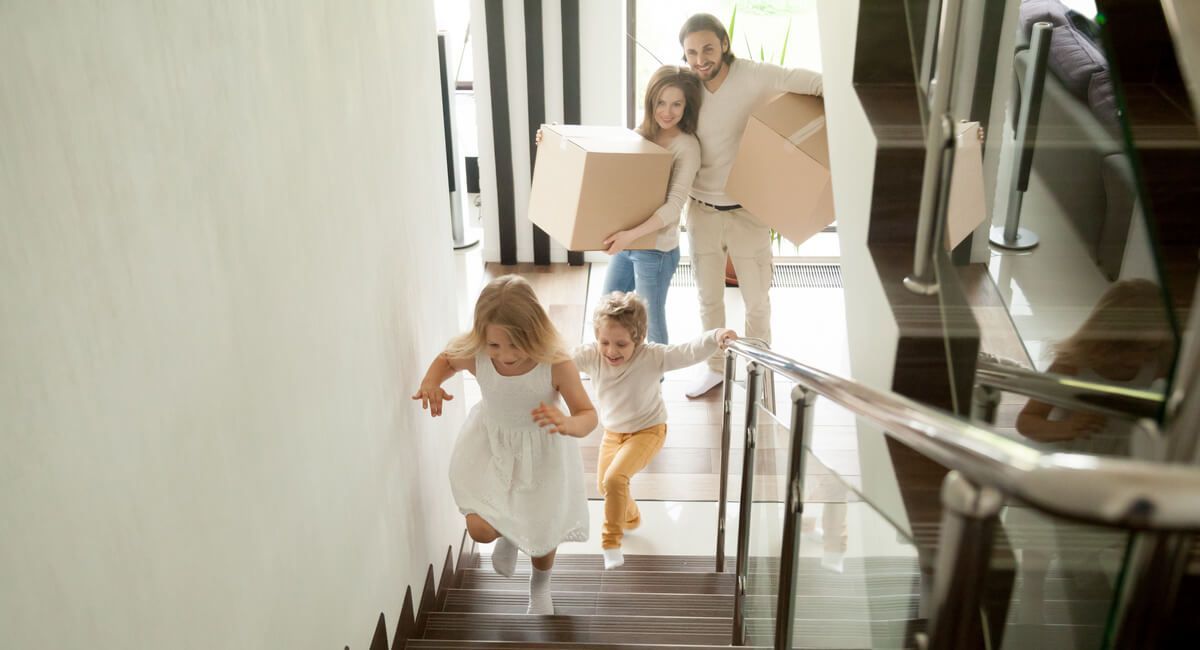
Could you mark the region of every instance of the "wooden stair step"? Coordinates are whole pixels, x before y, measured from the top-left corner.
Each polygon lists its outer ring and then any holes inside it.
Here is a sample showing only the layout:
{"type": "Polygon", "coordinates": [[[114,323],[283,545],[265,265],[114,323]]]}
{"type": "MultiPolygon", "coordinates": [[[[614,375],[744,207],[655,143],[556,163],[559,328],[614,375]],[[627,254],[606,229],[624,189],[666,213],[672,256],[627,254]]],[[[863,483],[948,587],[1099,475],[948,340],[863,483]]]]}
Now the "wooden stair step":
{"type": "MultiPolygon", "coordinates": [[[[434,613],[430,615],[425,631],[426,639],[517,642],[529,648],[532,643],[648,644],[693,646],[698,645],[720,646],[729,644],[732,626],[730,618],[698,617],[625,616],[534,616],[515,614],[434,613]]],[[[914,646],[913,635],[925,629],[924,620],[856,621],[797,620],[795,627],[795,648],[905,648],[914,646]]],[[[769,645],[773,633],[773,619],[747,619],[747,641],[753,645],[769,645]]]]}
{"type": "Polygon", "coordinates": [[[720,645],[729,643],[732,627],[731,618],[701,617],[623,616],[576,616],[558,615],[534,616],[522,614],[482,614],[447,612],[430,613],[423,636],[429,639],[452,639],[527,642],[568,642],[646,644],[720,645]]]}
{"type": "MultiPolygon", "coordinates": [[[[733,606],[733,594],[642,593],[566,592],[554,591],[553,596],[556,612],[563,615],[668,616],[730,617],[733,606]]],[[[448,591],[443,612],[501,613],[524,614],[528,603],[528,594],[524,591],[476,590],[452,589],[448,591]]]]}
{"type": "MultiPolygon", "coordinates": [[[[563,615],[676,616],[729,617],[733,607],[733,595],[639,593],[555,592],[553,596],[557,614],[563,615]]],[[[840,597],[822,595],[796,597],[796,619],[831,620],[888,620],[916,618],[918,603],[917,596],[840,597]]],[[[528,595],[523,591],[477,590],[450,589],[448,593],[443,611],[455,612],[524,614],[528,603],[528,595]]],[[[773,618],[777,600],[776,595],[749,595],[746,599],[746,611],[749,618],[773,618]]]]}
{"type": "MultiPolygon", "coordinates": [[[[553,576],[552,589],[557,592],[598,592],[688,594],[732,594],[734,579],[733,573],[722,573],[589,571],[556,571],[553,576]]],[[[919,593],[919,577],[914,575],[869,575],[841,574],[824,571],[799,575],[795,584],[797,596],[869,597],[915,595],[919,593]]],[[[459,588],[528,592],[528,576],[516,575],[506,578],[489,569],[465,569],[459,588]]],[[[747,595],[777,594],[777,578],[767,574],[749,574],[746,584],[747,595]]]]}
{"type": "MultiPolygon", "coordinates": [[[[926,623],[923,619],[876,621],[798,620],[794,623],[793,648],[847,649],[916,648],[915,634],[926,630],[926,623]]],[[[747,644],[767,645],[773,642],[775,620],[771,619],[747,619],[746,626],[747,644]]]]}
{"type": "MultiPolygon", "coordinates": [[[[728,643],[720,645],[630,644],[558,642],[522,642],[432,639],[409,640],[405,647],[410,650],[544,650],[554,649],[571,650],[696,650],[717,649],[730,650],[728,643]]],[[[746,650],[769,650],[770,646],[740,646],[746,650]]]]}
{"type": "MultiPolygon", "coordinates": [[[[577,571],[555,569],[553,576],[553,591],[590,592],[732,594],[734,579],[733,573],[668,572],[577,571]]],[[[506,578],[489,569],[463,569],[460,589],[517,590],[524,592],[528,590],[528,576],[519,574],[506,578]]]]}
{"type": "MultiPolygon", "coordinates": [[[[625,565],[615,571],[701,572],[715,572],[715,558],[710,556],[631,555],[625,555],[625,565]]],[[[846,573],[899,574],[918,574],[920,569],[916,557],[846,557],[843,562],[846,573]]],[[[555,561],[555,570],[603,570],[603,557],[599,554],[559,554],[555,561]]],[[[769,557],[751,557],[748,565],[750,572],[778,572],[780,559],[769,557]]],[[[825,571],[820,565],[821,559],[817,557],[799,557],[797,561],[797,571],[825,571]]],[[[528,575],[531,569],[530,560],[521,553],[516,566],[517,573],[528,575]]],[[[491,569],[490,555],[480,554],[473,568],[491,569]]],[[[733,572],[736,567],[736,557],[726,557],[726,572],[733,572]]]]}

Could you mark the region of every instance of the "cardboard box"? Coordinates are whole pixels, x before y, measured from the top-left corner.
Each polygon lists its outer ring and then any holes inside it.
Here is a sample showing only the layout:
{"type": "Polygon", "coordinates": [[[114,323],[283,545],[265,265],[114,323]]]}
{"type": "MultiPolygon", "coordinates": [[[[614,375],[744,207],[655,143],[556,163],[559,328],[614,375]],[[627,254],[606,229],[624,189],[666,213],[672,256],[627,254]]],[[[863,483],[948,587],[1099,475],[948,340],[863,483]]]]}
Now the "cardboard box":
{"type": "Polygon", "coordinates": [[[740,146],[727,181],[725,192],[761,222],[795,243],[800,244],[835,221],[823,98],[815,96],[786,93],[776,97],[753,111],[744,131],[740,146]]]}
{"type": "Polygon", "coordinates": [[[985,193],[983,172],[979,122],[959,122],[956,132],[956,147],[946,213],[945,236],[945,246],[948,251],[954,248],[983,223],[986,217],[985,193]]]}
{"type": "MultiPolygon", "coordinates": [[[[605,250],[603,240],[615,232],[639,225],[665,202],[673,154],[628,129],[604,126],[542,125],[543,138],[538,148],[529,203],[528,218],[570,251],[605,250]]],[[[653,233],[633,242],[632,249],[653,249],[658,234],[653,233]]]]}

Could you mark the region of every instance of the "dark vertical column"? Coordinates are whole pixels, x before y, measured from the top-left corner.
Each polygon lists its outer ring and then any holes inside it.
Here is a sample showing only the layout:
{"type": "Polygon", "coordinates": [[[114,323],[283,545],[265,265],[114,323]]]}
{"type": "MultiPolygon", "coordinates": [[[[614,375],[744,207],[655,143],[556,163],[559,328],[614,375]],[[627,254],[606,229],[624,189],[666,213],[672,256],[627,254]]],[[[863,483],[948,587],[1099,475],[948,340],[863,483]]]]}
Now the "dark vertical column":
{"type": "MultiPolygon", "coordinates": [[[[528,95],[528,113],[531,178],[535,167],[536,147],[533,142],[533,135],[545,120],[545,99],[544,76],[542,12],[542,0],[524,0],[524,12],[526,71],[528,95]]],[[[533,242],[534,262],[538,265],[548,265],[550,261],[550,239],[546,232],[536,225],[531,224],[533,229],[533,242]]]]}
{"type": "Polygon", "coordinates": [[[446,42],[446,37],[445,33],[439,33],[437,39],[439,58],[444,128],[444,136],[446,155],[448,184],[451,195],[456,191],[452,133],[453,125],[450,118],[450,105],[451,99],[449,87],[446,42]]]}
{"type": "Polygon", "coordinates": [[[501,265],[517,264],[517,248],[515,218],[515,203],[513,188],[512,148],[510,126],[502,0],[485,0],[485,20],[486,26],[493,138],[497,193],[496,199],[499,218],[499,238],[501,265]]]}
{"type": "MultiPolygon", "coordinates": [[[[579,0],[561,0],[562,30],[564,117],[564,124],[579,124],[581,120],[581,104],[579,0]]],[[[582,252],[568,251],[568,261],[569,265],[582,265],[584,261],[582,252]]]]}
{"type": "Polygon", "coordinates": [[[626,90],[626,126],[631,129],[635,128],[636,108],[635,102],[636,94],[636,53],[637,23],[636,19],[637,11],[637,0],[626,0],[625,6],[626,14],[625,29],[626,27],[625,52],[626,90]]]}

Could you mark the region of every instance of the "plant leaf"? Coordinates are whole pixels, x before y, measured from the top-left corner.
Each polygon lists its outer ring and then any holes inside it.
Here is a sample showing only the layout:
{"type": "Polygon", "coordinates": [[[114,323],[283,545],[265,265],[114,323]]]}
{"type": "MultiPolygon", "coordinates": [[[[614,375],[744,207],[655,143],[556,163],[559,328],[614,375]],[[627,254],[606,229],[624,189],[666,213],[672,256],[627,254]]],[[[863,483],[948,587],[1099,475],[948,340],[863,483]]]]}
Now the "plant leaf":
{"type": "Polygon", "coordinates": [[[781,54],[778,65],[783,66],[785,62],[788,42],[790,38],[790,32],[792,24],[792,18],[789,16],[788,22],[783,41],[781,54]]]}
{"type": "Polygon", "coordinates": [[[734,32],[734,28],[736,19],[737,11],[737,5],[735,4],[732,11],[731,17],[728,24],[728,35],[730,39],[730,47],[732,47],[731,43],[733,38],[734,32]]]}

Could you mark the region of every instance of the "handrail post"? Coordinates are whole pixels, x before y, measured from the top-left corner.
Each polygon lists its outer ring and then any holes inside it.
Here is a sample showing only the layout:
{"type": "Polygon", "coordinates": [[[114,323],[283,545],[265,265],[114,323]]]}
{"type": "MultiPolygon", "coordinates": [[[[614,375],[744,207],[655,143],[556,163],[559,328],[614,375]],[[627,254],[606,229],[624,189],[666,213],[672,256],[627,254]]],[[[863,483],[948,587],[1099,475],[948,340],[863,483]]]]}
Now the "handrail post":
{"type": "Polygon", "coordinates": [[[950,471],[944,479],[941,492],[943,512],[934,579],[928,645],[929,650],[956,650],[964,648],[985,647],[981,635],[984,631],[980,608],[982,602],[984,581],[989,569],[997,515],[1004,502],[1003,494],[993,488],[975,486],[957,471],[950,471]]]}
{"type": "Polygon", "coordinates": [[[993,387],[977,383],[973,390],[970,416],[973,421],[982,422],[990,425],[994,425],[1001,396],[1001,392],[993,387]]]}
{"type": "Polygon", "coordinates": [[[755,397],[760,389],[762,374],[762,367],[759,363],[751,361],[747,366],[745,436],[739,507],[739,522],[733,621],[731,645],[740,646],[745,645],[746,640],[744,599],[748,572],[751,514],[753,499],[754,465],[757,440],[758,401],[755,397]]]}
{"type": "Polygon", "coordinates": [[[764,407],[773,415],[777,414],[776,404],[774,371],[769,368],[764,368],[762,386],[762,402],[764,407]]]}
{"type": "Polygon", "coordinates": [[[775,649],[784,650],[792,648],[795,602],[796,559],[799,549],[799,532],[803,509],[805,466],[807,451],[811,446],[813,407],[816,395],[810,390],[797,386],[792,390],[791,445],[780,556],[775,629],[775,649]]]}
{"type": "Polygon", "coordinates": [[[903,285],[915,294],[928,295],[937,293],[938,287],[933,268],[934,255],[941,243],[954,151],[954,122],[948,114],[950,103],[960,24],[962,0],[944,0],[942,6],[933,90],[929,103],[925,153],[912,274],[904,278],[903,285]]]}
{"type": "Polygon", "coordinates": [[[1046,64],[1053,27],[1049,22],[1037,22],[1032,26],[1030,55],[1031,60],[1022,89],[1021,103],[1015,133],[1015,143],[1017,150],[1011,182],[1005,225],[991,227],[989,240],[994,246],[1009,250],[1027,250],[1038,245],[1038,236],[1030,230],[1019,227],[1022,202],[1029,183],[1046,71],[1046,64]]]}
{"type": "Polygon", "coordinates": [[[731,406],[735,367],[735,356],[732,350],[726,349],[724,355],[725,360],[722,409],[721,449],[716,552],[716,572],[720,573],[725,571],[725,552],[726,542],[725,538],[728,496],[729,466],[729,459],[731,443],[731,406]]]}

